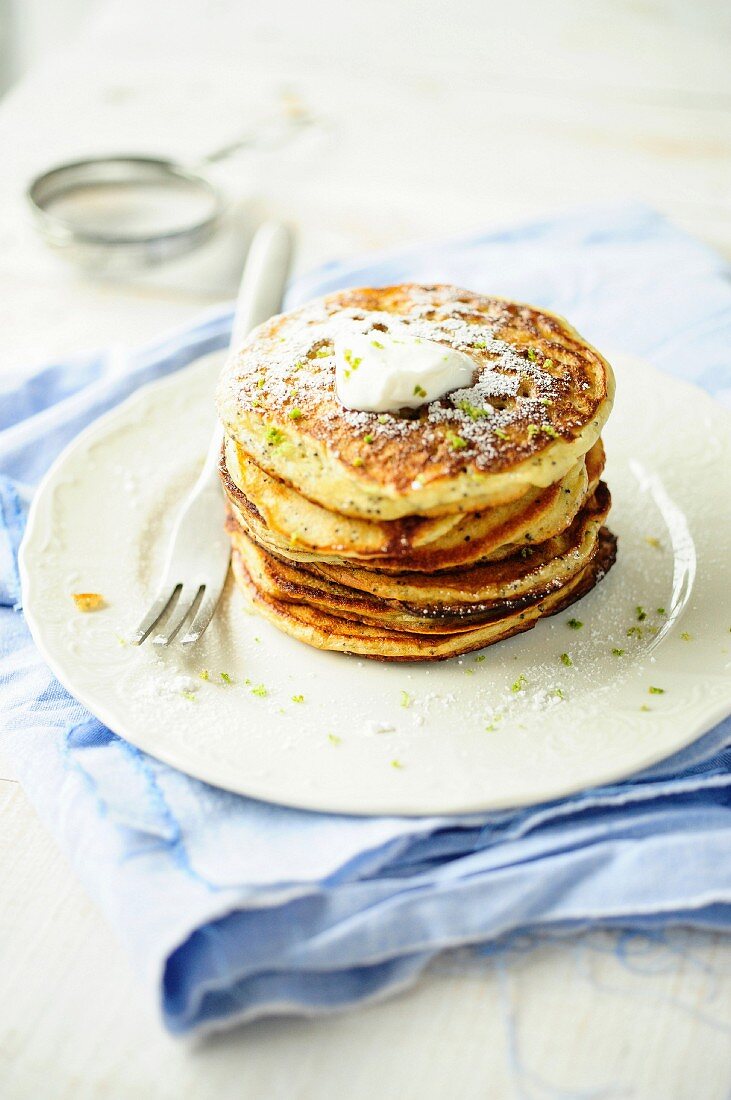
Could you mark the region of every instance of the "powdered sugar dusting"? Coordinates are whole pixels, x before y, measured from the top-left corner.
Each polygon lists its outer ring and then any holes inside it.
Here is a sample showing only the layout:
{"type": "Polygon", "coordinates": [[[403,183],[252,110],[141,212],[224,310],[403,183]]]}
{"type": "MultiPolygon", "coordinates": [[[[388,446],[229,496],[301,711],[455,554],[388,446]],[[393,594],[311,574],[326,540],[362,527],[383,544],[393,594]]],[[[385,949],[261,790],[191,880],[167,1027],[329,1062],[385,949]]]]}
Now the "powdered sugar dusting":
{"type": "Polygon", "coordinates": [[[311,303],[258,335],[231,361],[226,375],[235,385],[237,403],[243,411],[261,410],[262,414],[302,420],[312,411],[320,424],[345,424],[368,443],[418,436],[428,447],[448,443],[450,449],[460,452],[478,468],[489,468],[509,440],[514,447],[534,438],[544,445],[557,434],[550,420],[554,404],[569,394],[571,384],[553,358],[529,344],[515,344],[500,337],[510,323],[509,307],[491,299],[476,299],[455,288],[409,287],[396,311],[345,306],[339,295],[311,303]],[[336,397],[333,340],[338,336],[356,333],[378,337],[379,331],[395,335],[408,330],[409,338],[429,340],[464,353],[474,361],[473,382],[417,409],[383,414],[345,409],[336,397]]]}

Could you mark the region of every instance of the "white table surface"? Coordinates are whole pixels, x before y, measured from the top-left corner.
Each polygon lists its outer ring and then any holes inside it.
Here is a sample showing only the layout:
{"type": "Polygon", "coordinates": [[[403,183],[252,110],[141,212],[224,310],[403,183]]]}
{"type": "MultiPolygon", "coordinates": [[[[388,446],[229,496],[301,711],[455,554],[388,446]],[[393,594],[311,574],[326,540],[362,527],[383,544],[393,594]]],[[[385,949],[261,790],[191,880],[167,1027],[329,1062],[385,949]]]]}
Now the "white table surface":
{"type": "MultiPolygon", "coordinates": [[[[102,344],[139,341],[234,293],[247,212],[278,214],[299,226],[301,268],[336,255],[513,220],[590,201],[637,197],[651,202],[689,230],[731,255],[731,32],[728,5],[721,1],[467,0],[327,0],[254,3],[228,0],[121,0],[107,5],[81,40],[35,72],[0,105],[0,321],[0,381],[64,352],[102,344]],[[242,155],[217,170],[239,204],[241,226],[200,254],[128,284],[83,277],[46,252],[25,220],[20,194],[29,175],[55,161],[102,151],[133,150],[193,159],[254,122],[285,96],[299,100],[328,123],[325,131],[287,153],[242,155]]],[[[564,941],[520,939],[509,952],[477,962],[445,958],[416,989],[389,1002],[324,1021],[266,1021],[192,1048],[166,1036],[105,921],[82,892],[6,766],[0,765],[0,1094],[4,1100],[261,1097],[306,1100],[486,1098],[722,1098],[731,1084],[731,944],[723,937],[680,929],[657,941],[593,932],[564,941]]]]}

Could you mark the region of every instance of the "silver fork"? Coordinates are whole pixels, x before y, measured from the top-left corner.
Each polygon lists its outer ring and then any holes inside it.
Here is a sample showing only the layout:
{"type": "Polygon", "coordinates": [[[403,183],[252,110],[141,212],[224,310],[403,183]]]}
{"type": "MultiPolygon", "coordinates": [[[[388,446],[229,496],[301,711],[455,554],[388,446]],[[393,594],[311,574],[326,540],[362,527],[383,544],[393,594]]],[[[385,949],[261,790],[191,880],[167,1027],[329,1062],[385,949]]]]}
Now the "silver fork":
{"type": "MultiPolygon", "coordinates": [[[[187,621],[188,625],[180,640],[182,645],[190,646],[198,640],[211,622],[226,580],[230,559],[230,542],[224,530],[225,510],[218,469],[223,434],[220,426],[215,429],[201,473],[182,507],[172,534],[162,578],[151,606],[128,640],[133,646],[143,643],[170,609],[170,613],[163,627],[152,637],[153,645],[168,646],[187,621]]],[[[265,223],[257,231],[248,253],[239,291],[230,345],[234,348],[256,326],[279,312],[291,260],[292,242],[290,232],[279,223],[265,223]]]]}

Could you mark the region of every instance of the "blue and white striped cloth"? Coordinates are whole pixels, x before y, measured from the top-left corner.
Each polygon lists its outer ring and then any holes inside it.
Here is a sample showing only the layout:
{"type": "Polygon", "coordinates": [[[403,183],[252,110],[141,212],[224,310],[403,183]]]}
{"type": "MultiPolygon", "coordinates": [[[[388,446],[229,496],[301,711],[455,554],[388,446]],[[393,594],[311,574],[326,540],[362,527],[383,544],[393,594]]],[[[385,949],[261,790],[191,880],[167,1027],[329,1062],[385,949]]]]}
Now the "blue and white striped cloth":
{"type": "MultiPolygon", "coordinates": [[[[104,352],[52,364],[0,399],[0,745],[35,806],[115,929],[160,1003],[163,1019],[172,1032],[199,1032],[267,1014],[328,1012],[387,994],[413,981],[436,953],[451,946],[492,942],[517,929],[566,929],[599,924],[645,929],[680,923],[731,930],[731,719],[678,756],[630,780],[542,806],[466,819],[341,818],[276,807],[215,790],[151,759],[113,735],[54,680],[35,651],[23,619],[16,560],[30,494],[49,464],[82,427],[149,379],[161,376],[226,343],[231,311],[223,308],[159,342],[129,352],[121,376],[104,352]]],[[[327,266],[294,285],[288,304],[341,286],[417,279],[446,281],[524,299],[566,314],[593,343],[642,355],[662,369],[728,398],[730,392],[731,290],[724,261],[644,207],[578,213],[503,231],[327,266]]]]}

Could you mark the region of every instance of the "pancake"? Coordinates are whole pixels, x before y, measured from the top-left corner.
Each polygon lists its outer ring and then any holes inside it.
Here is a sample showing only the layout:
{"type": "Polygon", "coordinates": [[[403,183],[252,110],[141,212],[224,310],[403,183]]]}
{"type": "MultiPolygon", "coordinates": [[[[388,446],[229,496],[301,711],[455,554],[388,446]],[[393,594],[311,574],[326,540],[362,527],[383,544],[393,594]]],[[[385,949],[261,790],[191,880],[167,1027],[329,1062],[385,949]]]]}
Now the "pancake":
{"type": "Polygon", "coordinates": [[[392,521],[371,521],[342,516],[304,498],[280,480],[272,477],[250,460],[230,441],[225,442],[220,471],[228,497],[241,521],[255,539],[279,555],[299,562],[316,561],[338,565],[361,560],[376,568],[389,571],[419,570],[429,572],[471,564],[506,550],[512,554],[523,545],[541,543],[567,527],[596,485],[605,462],[601,440],[560,480],[545,489],[531,489],[517,501],[481,512],[437,518],[414,517],[392,521]]]}
{"type": "Polygon", "coordinates": [[[469,631],[479,622],[492,621],[505,615],[509,608],[502,602],[491,605],[477,605],[473,608],[441,611],[412,608],[396,600],[384,600],[297,568],[270,555],[239,529],[233,538],[233,544],[255,586],[264,597],[279,601],[304,604],[347,620],[372,624],[415,633],[448,633],[469,631]]]}
{"type": "MultiPolygon", "coordinates": [[[[396,590],[396,597],[377,595],[351,584],[350,571],[342,568],[338,582],[313,569],[306,569],[275,557],[254,542],[234,521],[231,530],[233,544],[255,586],[265,596],[277,600],[306,604],[341,617],[417,633],[456,633],[471,630],[478,623],[493,622],[516,610],[521,610],[559,588],[588,565],[597,550],[599,530],[609,506],[609,494],[603,485],[602,504],[584,510],[572,527],[572,537],[564,536],[565,552],[547,560],[541,569],[532,569],[521,555],[511,562],[496,567],[507,581],[486,594],[484,585],[479,589],[480,569],[460,570],[444,578],[450,598],[448,603],[441,601],[424,585],[418,589],[416,602],[410,602],[404,589],[396,590]]],[[[370,575],[368,570],[358,570],[360,574],[370,575]]]]}
{"type": "Polygon", "coordinates": [[[340,617],[309,604],[276,599],[260,588],[252,577],[241,554],[235,548],[232,557],[232,569],[249,606],[289,635],[314,647],[388,661],[438,660],[480,649],[533,627],[540,618],[562,611],[591,590],[612,565],[616,554],[616,540],[606,528],[602,528],[595,553],[590,562],[561,588],[528,607],[513,611],[498,620],[481,624],[470,630],[453,633],[411,633],[340,617]]]}
{"type": "Polygon", "coordinates": [[[601,481],[594,495],[567,529],[544,543],[518,551],[513,557],[472,567],[433,574],[412,573],[390,574],[349,566],[338,567],[319,563],[306,566],[308,570],[332,582],[354,588],[383,600],[398,600],[412,608],[447,609],[502,600],[512,601],[529,598],[537,593],[543,594],[561,585],[587,564],[595,550],[598,535],[612,504],[607,486],[601,481]]]}
{"type": "Polygon", "coordinates": [[[217,391],[218,412],[226,433],[261,469],[310,500],[342,516],[384,520],[479,511],[515,501],[533,489],[546,488],[565,476],[597,441],[612,406],[614,383],[610,365],[565,320],[537,308],[441,285],[409,285],[342,291],[270,320],[255,331],[224,368],[217,391]],[[468,354],[475,362],[472,386],[450,393],[415,412],[379,414],[346,410],[335,393],[334,336],[346,332],[379,333],[396,324],[407,325],[414,337],[435,341],[468,354]]]}
{"type": "Polygon", "coordinates": [[[439,660],[481,648],[525,630],[584,596],[614,563],[617,542],[604,525],[612,499],[603,481],[604,449],[599,435],[612,406],[614,383],[610,365],[562,319],[538,309],[441,285],[407,285],[339,292],[265,323],[229,361],[219,381],[217,402],[225,433],[219,468],[227,500],[233,571],[248,604],[288,634],[315,647],[390,661],[439,660]],[[423,351],[434,360],[433,342],[460,353],[463,386],[429,402],[422,386],[423,406],[386,413],[352,411],[340,403],[335,386],[335,345],[360,349],[345,353],[345,378],[362,364],[360,401],[373,407],[367,382],[383,360],[369,354],[379,335],[417,373],[421,362],[410,341],[431,343],[423,351]]]}
{"type": "Polygon", "coordinates": [[[295,544],[303,552],[368,559],[375,556],[395,555],[429,544],[460,522],[461,516],[457,514],[441,517],[407,517],[400,520],[380,521],[348,516],[329,510],[303,496],[289,485],[267,473],[230,440],[226,439],[223,446],[221,474],[227,494],[238,507],[252,505],[265,525],[271,538],[283,547],[295,544]]]}

